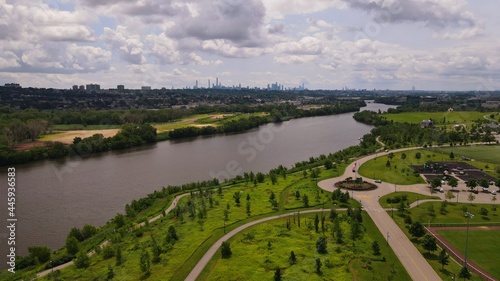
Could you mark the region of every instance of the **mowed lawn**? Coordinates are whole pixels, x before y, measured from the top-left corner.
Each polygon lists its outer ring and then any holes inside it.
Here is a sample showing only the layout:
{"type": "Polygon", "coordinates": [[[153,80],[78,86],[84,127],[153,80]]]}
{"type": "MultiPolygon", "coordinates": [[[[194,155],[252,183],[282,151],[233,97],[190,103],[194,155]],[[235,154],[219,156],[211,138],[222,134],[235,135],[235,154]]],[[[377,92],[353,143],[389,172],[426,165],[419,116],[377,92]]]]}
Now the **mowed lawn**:
{"type": "Polygon", "coordinates": [[[456,157],[463,156],[476,160],[498,164],[500,164],[500,146],[496,145],[490,146],[459,146],[443,148],[438,148],[434,149],[445,154],[450,154],[452,151],[456,157]]]}
{"type": "Polygon", "coordinates": [[[435,121],[435,125],[442,125],[465,124],[472,123],[472,121],[479,119],[484,119],[485,114],[489,116],[492,113],[476,112],[472,112],[455,111],[451,112],[409,112],[393,114],[383,114],[382,116],[389,120],[393,120],[394,122],[398,122],[419,123],[423,120],[427,120],[431,119],[435,121]]]}
{"type": "MultiPolygon", "coordinates": [[[[500,259],[500,230],[473,230],[469,229],[469,239],[467,255],[468,258],[498,279],[500,279],[500,268],[497,263],[500,259]]],[[[463,253],[465,252],[466,236],[466,230],[441,230],[437,232],[448,241],[458,250],[463,253]]]]}

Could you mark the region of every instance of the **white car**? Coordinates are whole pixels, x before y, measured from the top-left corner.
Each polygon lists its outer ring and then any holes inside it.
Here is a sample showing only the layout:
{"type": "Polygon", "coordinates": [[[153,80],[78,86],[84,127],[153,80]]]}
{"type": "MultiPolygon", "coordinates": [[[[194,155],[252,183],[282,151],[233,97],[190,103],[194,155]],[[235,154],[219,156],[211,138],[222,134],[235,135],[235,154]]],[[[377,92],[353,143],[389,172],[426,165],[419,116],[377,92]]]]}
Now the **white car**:
{"type": "Polygon", "coordinates": [[[492,196],[493,195],[496,195],[498,193],[495,191],[491,191],[492,196]]]}
{"type": "Polygon", "coordinates": [[[375,183],[381,183],[383,181],[379,180],[375,180],[375,183]]]}

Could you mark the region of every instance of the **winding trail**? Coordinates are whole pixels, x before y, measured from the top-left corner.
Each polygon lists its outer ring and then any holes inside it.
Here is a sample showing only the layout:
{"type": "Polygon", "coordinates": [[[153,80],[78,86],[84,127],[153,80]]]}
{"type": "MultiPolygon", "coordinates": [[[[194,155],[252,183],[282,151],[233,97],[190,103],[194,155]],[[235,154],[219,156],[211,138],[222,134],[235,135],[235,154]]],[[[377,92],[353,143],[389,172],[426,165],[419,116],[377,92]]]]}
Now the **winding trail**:
{"type": "MultiPolygon", "coordinates": [[[[60,270],[65,268],[74,264],[74,261],[71,261],[60,265],[46,270],[41,272],[37,273],[37,278],[40,278],[45,276],[54,271],[60,270]]],[[[169,213],[176,207],[179,200],[184,197],[190,194],[188,193],[184,193],[186,194],[182,194],[175,197],[170,205],[165,211],[165,213],[169,213]]],[[[149,219],[149,223],[151,223],[163,217],[163,214],[161,214],[149,219]]],[[[109,240],[106,240],[100,244],[99,247],[102,248],[109,244],[109,240]]],[[[95,254],[94,250],[91,251],[86,254],[90,257],[95,254]]],[[[145,224],[145,222],[143,222],[138,225],[138,227],[146,225],[145,224]]]]}

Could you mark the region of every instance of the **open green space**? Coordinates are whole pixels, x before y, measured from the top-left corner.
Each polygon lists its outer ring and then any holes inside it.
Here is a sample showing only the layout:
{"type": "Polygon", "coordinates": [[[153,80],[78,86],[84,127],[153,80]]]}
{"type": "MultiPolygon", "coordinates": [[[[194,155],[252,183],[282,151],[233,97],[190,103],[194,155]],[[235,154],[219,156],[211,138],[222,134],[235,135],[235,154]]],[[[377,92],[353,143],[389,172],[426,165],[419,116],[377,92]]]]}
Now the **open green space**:
{"type": "Polygon", "coordinates": [[[440,200],[441,199],[437,196],[431,196],[410,192],[402,192],[398,191],[398,192],[391,193],[380,197],[379,201],[380,205],[384,208],[397,208],[398,206],[399,199],[410,205],[418,200],[418,201],[432,199],[436,200],[440,200]],[[393,203],[388,203],[388,199],[392,202],[393,203]]]}
{"type": "MultiPolygon", "coordinates": [[[[454,274],[458,275],[462,265],[451,261],[443,270],[441,265],[438,261],[438,257],[440,249],[434,252],[429,252],[424,249],[419,239],[413,238],[408,231],[410,224],[405,222],[405,218],[410,217],[412,222],[417,221],[424,225],[431,224],[435,226],[447,226],[456,225],[465,226],[467,222],[467,218],[463,215],[467,211],[477,215],[470,221],[470,225],[489,225],[500,224],[500,218],[497,214],[497,210],[493,211],[493,205],[489,204],[449,203],[442,209],[443,201],[441,202],[428,202],[421,204],[417,207],[401,212],[396,210],[392,211],[388,211],[388,214],[393,216],[394,220],[416,247],[423,255],[429,263],[440,276],[444,280],[450,280],[454,274]],[[481,216],[480,213],[481,208],[488,209],[488,216],[481,216]]],[[[481,278],[473,274],[472,280],[482,280],[481,278]]]]}
{"type": "Polygon", "coordinates": [[[425,183],[425,181],[421,178],[419,174],[414,174],[412,168],[411,170],[410,165],[422,165],[427,161],[436,161],[440,158],[436,155],[430,155],[428,152],[420,150],[413,150],[411,151],[407,151],[395,153],[380,153],[381,155],[365,163],[359,168],[358,172],[361,176],[401,185],[407,185],[425,183]],[[420,158],[416,157],[417,153],[420,153],[420,158]],[[405,153],[405,157],[401,156],[405,153]]]}
{"type": "Polygon", "coordinates": [[[121,125],[110,125],[112,124],[106,125],[94,125],[74,124],[60,124],[56,125],[53,125],[50,130],[57,131],[80,130],[98,130],[115,129],[119,129],[121,125]]]}
{"type": "MultiPolygon", "coordinates": [[[[317,181],[337,175],[343,169],[344,165],[340,165],[334,170],[318,169],[317,178],[312,179],[309,172],[306,176],[301,172],[278,176],[275,185],[267,175],[263,182],[255,184],[251,181],[243,180],[227,187],[194,192],[189,196],[182,198],[174,211],[157,221],[139,228],[117,228],[115,232],[109,234],[107,238],[111,241],[110,247],[115,253],[120,247],[123,261],[121,265],[116,266],[116,254],[110,258],[102,254],[93,255],[90,259],[90,267],[83,269],[78,269],[74,265],[60,271],[59,278],[66,280],[87,280],[102,279],[107,275],[109,267],[113,268],[116,280],[137,280],[146,277],[150,280],[183,280],[201,257],[212,244],[224,234],[224,224],[227,232],[248,222],[268,216],[288,212],[287,209],[314,209],[323,208],[328,209],[337,206],[345,206],[360,207],[359,203],[351,199],[346,203],[332,201],[331,194],[320,189],[316,185],[317,181]],[[149,276],[140,270],[140,257],[142,252],[148,252],[152,259],[154,246],[158,245],[161,250],[159,263],[152,263],[149,276]],[[175,228],[179,239],[176,243],[167,242],[167,233],[170,226],[175,228]],[[301,200],[295,200],[295,190],[300,190],[301,200]],[[308,207],[306,207],[303,199],[304,195],[308,197],[308,207]],[[240,205],[235,202],[238,194],[240,198],[240,205]],[[276,203],[270,202],[273,193],[276,203]]],[[[134,221],[141,221],[147,218],[145,214],[139,213],[134,221]]],[[[155,204],[152,208],[161,214],[162,206],[155,204]]],[[[155,213],[147,209],[147,217],[153,217],[155,213]]],[[[162,200],[163,208],[168,205],[169,199],[162,200]]],[[[110,223],[111,229],[115,225],[110,223]]],[[[51,276],[44,279],[49,280],[51,276]]]]}
{"type": "MultiPolygon", "coordinates": [[[[376,179],[395,184],[406,185],[426,183],[420,175],[414,173],[410,166],[413,165],[423,165],[427,162],[464,162],[461,158],[454,153],[454,159],[450,158],[450,153],[441,153],[443,148],[429,148],[427,149],[422,149],[406,151],[394,153],[382,153],[377,157],[365,163],[359,168],[358,172],[361,176],[376,179]]],[[[480,169],[493,176],[498,177],[495,171],[496,164],[490,162],[478,161],[465,161],[467,163],[480,169]]],[[[483,150],[488,151],[494,154],[496,146],[486,146],[489,147],[483,150]]],[[[455,146],[451,151],[459,147],[455,146]]]]}
{"type": "Polygon", "coordinates": [[[239,233],[229,240],[232,252],[231,259],[221,259],[220,250],[207,266],[198,280],[273,280],[276,266],[280,268],[283,280],[410,280],[409,276],[390,247],[386,245],[384,238],[366,213],[362,213],[362,223],[365,229],[360,239],[351,240],[351,219],[344,213],[339,213],[341,231],[343,235],[343,240],[340,244],[332,235],[333,223],[328,217],[330,212],[318,213],[319,222],[325,215],[325,233],[323,234],[320,222],[317,233],[314,224],[316,214],[300,215],[301,224],[299,228],[297,216],[263,223],[252,227],[239,233]],[[316,241],[321,237],[325,237],[327,241],[327,253],[319,254],[316,250],[316,241]],[[380,248],[380,254],[375,256],[372,247],[373,241],[377,241],[380,248]],[[319,274],[315,269],[315,261],[318,257],[322,264],[319,274]],[[297,258],[295,263],[291,264],[289,259],[292,250],[297,258]],[[287,219],[290,226],[287,229],[287,219]]]}
{"type": "MultiPolygon", "coordinates": [[[[500,236],[500,230],[483,230],[469,229],[468,242],[467,258],[498,279],[500,279],[500,267],[498,267],[498,262],[500,259],[500,245],[497,240],[500,236]]],[[[463,253],[465,252],[466,236],[466,230],[439,230],[438,233],[458,250],[463,253]]]]}
{"type": "Polygon", "coordinates": [[[479,161],[492,163],[496,164],[500,164],[500,145],[479,145],[477,146],[464,146],[444,147],[432,148],[432,151],[443,153],[448,155],[452,152],[454,153],[455,157],[460,158],[458,157],[462,156],[473,159],[479,161]]]}
{"type": "Polygon", "coordinates": [[[450,112],[407,112],[392,114],[388,114],[388,113],[381,115],[388,120],[391,120],[395,122],[405,122],[419,124],[424,120],[433,119],[436,126],[445,125],[445,126],[459,124],[470,124],[474,121],[480,119],[484,120],[484,115],[490,115],[491,113],[488,114],[483,112],[461,111],[454,111],[450,112]]]}

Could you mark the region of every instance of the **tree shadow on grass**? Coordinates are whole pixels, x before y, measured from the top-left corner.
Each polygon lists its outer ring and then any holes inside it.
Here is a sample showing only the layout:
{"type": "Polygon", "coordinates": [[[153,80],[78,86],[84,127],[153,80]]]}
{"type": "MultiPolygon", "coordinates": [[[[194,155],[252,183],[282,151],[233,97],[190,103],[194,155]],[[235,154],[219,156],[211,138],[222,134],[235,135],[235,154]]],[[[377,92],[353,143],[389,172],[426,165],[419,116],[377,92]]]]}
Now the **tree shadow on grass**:
{"type": "Polygon", "coordinates": [[[424,253],[423,254],[424,258],[428,260],[438,260],[438,256],[432,253],[426,252],[424,253]]]}

